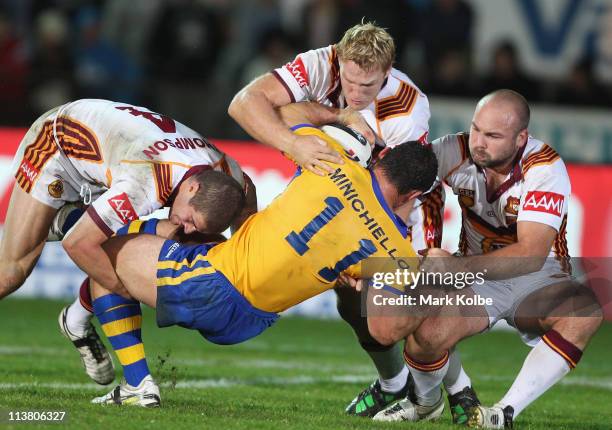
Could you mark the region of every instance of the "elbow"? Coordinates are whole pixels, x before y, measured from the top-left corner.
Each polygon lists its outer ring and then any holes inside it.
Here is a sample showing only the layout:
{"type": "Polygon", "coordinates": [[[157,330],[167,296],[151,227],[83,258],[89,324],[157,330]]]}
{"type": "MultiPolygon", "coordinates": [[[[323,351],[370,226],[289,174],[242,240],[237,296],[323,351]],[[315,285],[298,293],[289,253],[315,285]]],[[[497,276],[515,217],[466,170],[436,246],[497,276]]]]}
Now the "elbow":
{"type": "Polygon", "coordinates": [[[228,115],[233,119],[236,120],[236,119],[239,114],[240,106],[239,93],[233,98],[227,110],[228,115]]]}
{"type": "Polygon", "coordinates": [[[229,116],[238,122],[244,115],[248,110],[249,99],[253,97],[254,92],[250,85],[249,85],[238,92],[233,98],[228,107],[227,112],[229,116]]]}
{"type": "Polygon", "coordinates": [[[77,254],[78,253],[78,249],[81,245],[81,241],[77,240],[75,240],[71,234],[63,239],[62,242],[62,246],[68,255],[69,256],[74,259],[73,256],[77,254]]]}
{"type": "Polygon", "coordinates": [[[62,242],[62,246],[68,255],[72,260],[77,261],[82,257],[90,254],[92,246],[91,242],[82,238],[78,238],[73,235],[68,235],[62,242]]]}

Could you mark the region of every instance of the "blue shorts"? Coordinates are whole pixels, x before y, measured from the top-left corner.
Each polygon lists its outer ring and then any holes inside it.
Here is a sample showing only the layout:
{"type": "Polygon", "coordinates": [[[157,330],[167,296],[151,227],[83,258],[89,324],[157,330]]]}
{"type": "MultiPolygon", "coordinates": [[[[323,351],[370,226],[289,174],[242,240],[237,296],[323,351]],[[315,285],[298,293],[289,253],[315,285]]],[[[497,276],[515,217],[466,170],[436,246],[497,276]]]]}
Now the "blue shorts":
{"type": "Polygon", "coordinates": [[[252,306],[236,289],[222,273],[214,269],[206,258],[207,252],[216,244],[186,245],[168,239],[163,245],[158,259],[157,282],[157,324],[161,327],[176,325],[187,328],[198,330],[203,337],[216,344],[236,344],[257,336],[271,325],[279,318],[278,314],[260,310],[252,306]]]}

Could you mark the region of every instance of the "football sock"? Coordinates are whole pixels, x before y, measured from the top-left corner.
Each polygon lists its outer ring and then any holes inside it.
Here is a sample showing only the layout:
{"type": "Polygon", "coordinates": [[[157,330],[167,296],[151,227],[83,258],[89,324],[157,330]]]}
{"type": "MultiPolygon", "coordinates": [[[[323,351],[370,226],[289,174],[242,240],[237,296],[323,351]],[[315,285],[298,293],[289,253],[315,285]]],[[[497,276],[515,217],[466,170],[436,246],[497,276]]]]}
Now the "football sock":
{"type": "Polygon", "coordinates": [[[464,370],[461,363],[460,354],[456,348],[452,348],[449,352],[448,370],[443,380],[444,387],[449,395],[453,395],[461,391],[466,387],[471,387],[471,380],[464,370]]]}
{"type": "Polygon", "coordinates": [[[89,290],[89,278],[86,278],[81,285],[77,299],[68,307],[66,314],[66,324],[68,329],[71,333],[81,337],[85,336],[90,325],[91,318],[93,317],[93,308],[91,304],[91,298],[89,290]]]}
{"type": "Polygon", "coordinates": [[[441,358],[433,362],[427,363],[423,362],[419,362],[411,358],[405,350],[404,357],[415,383],[415,393],[417,397],[417,403],[422,406],[431,406],[440,400],[441,392],[440,386],[445,375],[449,367],[448,352],[445,352],[441,358]]]}
{"type": "Polygon", "coordinates": [[[141,329],[142,319],[140,305],[138,301],[127,299],[115,294],[110,294],[96,299],[93,304],[95,313],[123,368],[124,377],[129,385],[137,387],[146,376],[150,374],[145,356],[144,347],[141,337],[141,329]]]}
{"type": "Polygon", "coordinates": [[[543,336],[541,340],[528,354],[519,373],[510,389],[497,405],[503,408],[509,405],[514,408],[514,417],[518,416],[526,407],[565,376],[570,370],[576,366],[582,355],[582,351],[571,343],[566,340],[556,331],[551,330],[543,336]]]}
{"type": "Polygon", "coordinates": [[[405,372],[406,367],[402,357],[403,347],[399,341],[391,348],[385,351],[366,351],[375,365],[379,375],[379,380],[384,391],[393,393],[401,390],[405,386],[407,379],[407,371],[405,372]]]}
{"type": "Polygon", "coordinates": [[[384,379],[379,379],[380,385],[382,390],[388,393],[396,393],[400,391],[405,387],[408,377],[409,373],[408,368],[404,365],[402,369],[399,374],[392,378],[384,379]]]}

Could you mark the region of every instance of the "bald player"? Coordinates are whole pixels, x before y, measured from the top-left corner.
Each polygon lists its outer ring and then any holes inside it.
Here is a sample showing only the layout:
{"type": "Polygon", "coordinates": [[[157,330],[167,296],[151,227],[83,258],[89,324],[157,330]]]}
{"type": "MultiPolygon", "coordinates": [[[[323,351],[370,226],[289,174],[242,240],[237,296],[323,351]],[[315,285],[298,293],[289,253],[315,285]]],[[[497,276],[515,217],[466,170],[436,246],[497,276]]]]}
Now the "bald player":
{"type": "MultiPolygon", "coordinates": [[[[590,339],[601,324],[602,318],[597,303],[590,292],[576,287],[571,275],[566,237],[570,182],[564,163],[551,147],[528,134],[530,110],[525,98],[512,90],[500,90],[483,97],[476,107],[469,134],[462,133],[445,136],[431,143],[439,163],[438,176],[451,187],[458,197],[462,212],[462,229],[457,258],[440,249],[432,249],[422,266],[426,271],[443,273],[484,272],[485,282],[460,292],[489,299],[490,305],[470,306],[470,317],[430,317],[422,323],[415,334],[407,339],[405,357],[415,382],[416,401],[405,399],[376,415],[375,420],[412,420],[430,419],[441,413],[443,402],[439,387],[448,369],[448,351],[460,340],[487,330],[502,319],[519,330],[525,343],[533,347],[512,386],[503,398],[492,407],[477,406],[471,410],[469,425],[488,429],[510,427],[514,418],[577,365],[590,339]],[[585,311],[578,317],[563,310],[568,304],[585,311]]],[[[389,317],[369,320],[371,333],[382,343],[391,343],[406,317],[398,318],[389,317]]]]}

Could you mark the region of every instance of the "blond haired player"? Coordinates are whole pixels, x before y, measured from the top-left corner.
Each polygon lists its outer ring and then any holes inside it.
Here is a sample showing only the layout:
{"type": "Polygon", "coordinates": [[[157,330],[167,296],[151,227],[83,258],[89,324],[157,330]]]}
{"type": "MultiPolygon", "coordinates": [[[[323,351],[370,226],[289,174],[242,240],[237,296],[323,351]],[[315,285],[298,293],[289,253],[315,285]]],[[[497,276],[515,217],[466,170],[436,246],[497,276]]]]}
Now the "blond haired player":
{"type": "MultiPolygon", "coordinates": [[[[470,412],[470,426],[489,428],[510,428],[515,417],[577,365],[589,340],[601,323],[602,318],[591,292],[577,287],[570,276],[566,231],[570,190],[570,180],[563,161],[551,147],[528,134],[530,111],[526,99],[512,90],[499,90],[482,98],[476,107],[469,135],[463,133],[445,136],[431,143],[439,162],[438,174],[458,196],[462,211],[462,230],[459,247],[461,257],[452,257],[443,250],[435,249],[431,253],[444,258],[427,257],[422,265],[423,270],[439,273],[483,272],[487,281],[463,293],[490,299],[489,304],[470,306],[470,317],[431,317],[425,320],[406,344],[405,355],[415,382],[416,402],[406,399],[377,414],[374,419],[388,421],[433,419],[441,413],[444,405],[439,386],[448,370],[448,350],[463,338],[480,333],[503,319],[518,329],[527,343],[533,346],[511,388],[494,407],[476,406],[470,412]],[[564,310],[569,303],[573,309],[564,310]]],[[[384,342],[395,341],[388,334],[401,334],[402,318],[386,318],[372,320],[370,326],[374,336],[384,342]]]]}
{"type": "MultiPolygon", "coordinates": [[[[404,142],[416,140],[426,143],[430,113],[427,98],[405,74],[393,67],[395,56],[395,43],[388,32],[372,23],[362,23],[349,28],[337,44],[301,53],[291,62],[254,80],[236,95],[229,107],[229,113],[253,138],[288,153],[301,167],[319,174],[332,171],[333,167],[323,161],[341,162],[339,154],[315,136],[301,136],[293,134],[280,119],[274,108],[293,102],[312,101],[321,104],[313,106],[319,117],[316,125],[339,121],[351,125],[371,140],[377,139],[379,144],[394,147],[404,142]],[[354,115],[360,111],[368,123],[354,115]]],[[[361,344],[377,367],[379,378],[352,401],[346,409],[349,414],[371,416],[405,393],[408,385],[408,371],[403,362],[400,346],[382,346],[370,336],[365,318],[360,315],[359,297],[352,289],[336,288],[339,313],[354,329],[361,344]]],[[[438,186],[426,196],[409,212],[406,207],[398,209],[398,213],[410,227],[413,245],[416,250],[440,246],[442,233],[443,189],[438,186]]],[[[450,399],[453,407],[461,402],[464,408],[478,402],[473,393],[459,393],[471,383],[462,368],[457,354],[452,354],[453,371],[449,375],[447,387],[450,394],[458,394],[450,399]],[[454,383],[459,380],[468,385],[459,387],[454,383]]]]}
{"type": "MultiPolygon", "coordinates": [[[[0,246],[0,297],[6,296],[20,287],[32,270],[41,252],[58,211],[69,202],[83,202],[89,206],[84,215],[71,221],[76,223],[62,243],[69,257],[94,280],[119,293],[124,289],[100,245],[125,224],[164,206],[170,207],[170,221],[185,232],[221,232],[236,217],[242,206],[241,188],[246,184],[243,173],[237,163],[217,149],[201,135],[180,123],[142,107],[102,100],[79,100],[55,108],[44,114],[32,125],[21,143],[15,158],[13,169],[16,180],[9,205],[0,246]]],[[[106,384],[114,379],[113,366],[109,356],[90,322],[92,314],[87,280],[81,289],[80,299],[63,311],[60,319],[62,331],[74,342],[81,354],[87,372],[97,383],[106,384]]]]}

